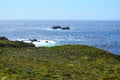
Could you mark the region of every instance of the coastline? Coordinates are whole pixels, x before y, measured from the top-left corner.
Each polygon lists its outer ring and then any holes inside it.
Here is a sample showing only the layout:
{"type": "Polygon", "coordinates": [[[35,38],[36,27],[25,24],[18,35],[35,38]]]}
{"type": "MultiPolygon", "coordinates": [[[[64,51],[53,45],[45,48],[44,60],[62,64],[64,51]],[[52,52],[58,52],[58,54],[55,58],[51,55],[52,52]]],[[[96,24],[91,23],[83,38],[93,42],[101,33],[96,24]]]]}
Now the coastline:
{"type": "Polygon", "coordinates": [[[41,80],[50,79],[54,80],[63,79],[67,80],[74,79],[89,79],[93,80],[98,79],[108,79],[106,80],[113,79],[120,79],[119,73],[120,67],[120,56],[115,55],[110,53],[110,52],[100,49],[91,46],[83,45],[64,45],[49,47],[36,47],[32,45],[30,44],[32,43],[26,43],[15,41],[10,41],[6,39],[7,40],[0,40],[0,45],[1,46],[1,44],[4,45],[4,46],[0,47],[0,67],[1,71],[0,72],[0,79],[4,79],[18,80],[23,79],[21,80],[34,79],[34,80],[41,79],[41,80]]]}
{"type": "Polygon", "coordinates": [[[80,44],[92,46],[97,47],[102,49],[107,50],[114,54],[120,55],[120,44],[119,37],[120,39],[119,33],[120,35],[119,21],[85,21],[83,20],[79,21],[74,20],[58,21],[54,20],[54,21],[39,20],[35,21],[29,20],[24,21],[20,20],[14,20],[12,21],[5,21],[1,22],[1,27],[0,32],[1,36],[3,35],[7,37],[12,40],[21,39],[30,39],[47,40],[52,40],[58,42],[56,43],[65,44],[80,44]],[[69,26],[70,28],[70,30],[62,30],[56,29],[58,30],[53,30],[51,27],[55,25],[65,26],[69,26]]]}

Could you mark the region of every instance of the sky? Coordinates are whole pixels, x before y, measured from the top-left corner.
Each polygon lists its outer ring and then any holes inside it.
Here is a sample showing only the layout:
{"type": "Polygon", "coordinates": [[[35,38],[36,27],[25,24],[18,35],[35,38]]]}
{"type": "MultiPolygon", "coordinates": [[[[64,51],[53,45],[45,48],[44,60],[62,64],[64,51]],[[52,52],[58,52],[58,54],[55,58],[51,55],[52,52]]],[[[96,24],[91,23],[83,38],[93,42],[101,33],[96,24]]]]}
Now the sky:
{"type": "Polygon", "coordinates": [[[0,0],[0,20],[13,20],[20,19],[27,20],[31,19],[44,20],[120,20],[120,0],[0,0]]]}

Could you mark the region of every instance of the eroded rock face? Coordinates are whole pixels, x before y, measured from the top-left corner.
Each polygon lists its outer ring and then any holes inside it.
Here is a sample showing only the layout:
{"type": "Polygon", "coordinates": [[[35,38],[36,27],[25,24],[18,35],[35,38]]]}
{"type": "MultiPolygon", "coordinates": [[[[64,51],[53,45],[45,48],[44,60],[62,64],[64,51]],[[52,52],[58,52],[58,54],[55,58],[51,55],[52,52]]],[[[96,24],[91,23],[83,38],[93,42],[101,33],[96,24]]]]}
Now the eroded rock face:
{"type": "Polygon", "coordinates": [[[7,40],[9,39],[3,36],[1,38],[0,36],[0,40],[7,40]]]}

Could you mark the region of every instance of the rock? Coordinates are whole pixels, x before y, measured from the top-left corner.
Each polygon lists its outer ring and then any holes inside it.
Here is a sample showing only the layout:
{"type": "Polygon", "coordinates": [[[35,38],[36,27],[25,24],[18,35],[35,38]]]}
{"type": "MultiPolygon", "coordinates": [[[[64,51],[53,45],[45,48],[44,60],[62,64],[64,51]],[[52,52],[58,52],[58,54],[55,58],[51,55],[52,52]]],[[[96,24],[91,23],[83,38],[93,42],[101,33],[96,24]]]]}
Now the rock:
{"type": "Polygon", "coordinates": [[[37,39],[34,39],[30,41],[34,42],[32,41],[37,41],[37,39]]]}
{"type": "Polygon", "coordinates": [[[70,30],[70,27],[66,26],[68,27],[62,27],[61,30],[70,30]]]}
{"type": "Polygon", "coordinates": [[[0,40],[8,40],[8,38],[7,38],[3,36],[4,37],[0,37],[0,40]]]}
{"type": "Polygon", "coordinates": [[[53,26],[52,29],[61,29],[63,27],[59,26],[53,26]]]}
{"type": "Polygon", "coordinates": [[[70,30],[70,27],[69,26],[65,27],[59,26],[53,26],[52,29],[57,29],[66,30],[70,30]]]}
{"type": "Polygon", "coordinates": [[[37,39],[29,39],[29,41],[33,41],[31,42],[37,41],[37,39]]]}

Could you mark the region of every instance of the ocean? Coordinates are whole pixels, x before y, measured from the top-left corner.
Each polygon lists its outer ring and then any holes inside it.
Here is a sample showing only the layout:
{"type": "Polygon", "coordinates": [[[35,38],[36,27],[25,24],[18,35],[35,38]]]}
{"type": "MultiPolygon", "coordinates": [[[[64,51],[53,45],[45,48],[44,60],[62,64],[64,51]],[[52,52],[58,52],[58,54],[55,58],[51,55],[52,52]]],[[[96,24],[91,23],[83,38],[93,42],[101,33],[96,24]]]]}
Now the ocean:
{"type": "Polygon", "coordinates": [[[1,19],[0,24],[0,36],[4,36],[10,39],[11,40],[26,39],[30,39],[47,40],[52,40],[56,42],[56,44],[60,44],[58,45],[65,44],[79,44],[92,46],[106,50],[113,53],[114,54],[120,55],[120,21],[86,21],[70,20],[66,21],[62,20],[52,20],[54,21],[46,20],[4,20],[2,21],[1,19]],[[69,26],[70,28],[70,30],[66,30],[54,29],[50,28],[55,25],[65,26],[69,26]]]}

